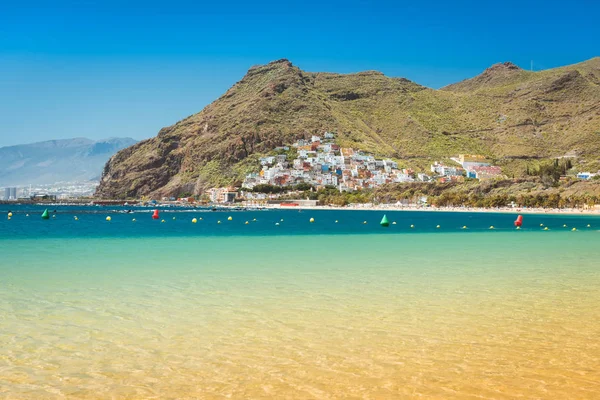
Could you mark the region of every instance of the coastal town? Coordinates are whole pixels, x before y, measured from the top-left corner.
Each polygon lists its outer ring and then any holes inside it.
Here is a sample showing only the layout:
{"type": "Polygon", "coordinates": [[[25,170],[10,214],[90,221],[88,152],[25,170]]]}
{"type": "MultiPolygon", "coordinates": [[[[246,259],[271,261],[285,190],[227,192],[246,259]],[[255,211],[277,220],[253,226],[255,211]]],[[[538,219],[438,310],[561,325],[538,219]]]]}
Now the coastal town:
{"type": "Polygon", "coordinates": [[[258,185],[269,185],[289,188],[302,183],[318,188],[324,186],[334,186],[340,191],[351,191],[375,187],[389,183],[444,181],[462,181],[467,177],[481,180],[502,177],[501,167],[492,166],[482,155],[460,155],[452,160],[458,165],[446,165],[436,161],[430,168],[431,173],[418,173],[410,168],[399,168],[397,162],[390,159],[379,159],[372,155],[359,150],[341,147],[335,143],[335,133],[325,132],[322,137],[313,135],[310,140],[300,139],[290,146],[279,147],[274,150],[280,154],[260,158],[262,168],[259,173],[248,174],[242,185],[242,189],[252,190],[258,185]],[[290,159],[289,154],[297,156],[290,159]]]}

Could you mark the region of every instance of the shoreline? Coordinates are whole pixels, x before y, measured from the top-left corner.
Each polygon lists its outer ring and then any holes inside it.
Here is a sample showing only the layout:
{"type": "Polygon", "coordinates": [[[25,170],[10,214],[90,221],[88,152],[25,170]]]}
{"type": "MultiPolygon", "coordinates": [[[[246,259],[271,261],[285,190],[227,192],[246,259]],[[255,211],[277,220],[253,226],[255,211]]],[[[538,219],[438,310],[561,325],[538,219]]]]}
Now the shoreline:
{"type": "Polygon", "coordinates": [[[493,209],[462,207],[429,207],[425,208],[413,207],[402,207],[391,205],[383,205],[366,207],[354,206],[337,207],[333,206],[315,206],[283,207],[276,205],[263,207],[270,210],[274,209],[281,210],[322,210],[373,211],[395,211],[418,212],[457,212],[480,213],[526,214],[563,215],[591,215],[600,216],[600,210],[566,209],[551,209],[529,208],[503,208],[493,209]]]}

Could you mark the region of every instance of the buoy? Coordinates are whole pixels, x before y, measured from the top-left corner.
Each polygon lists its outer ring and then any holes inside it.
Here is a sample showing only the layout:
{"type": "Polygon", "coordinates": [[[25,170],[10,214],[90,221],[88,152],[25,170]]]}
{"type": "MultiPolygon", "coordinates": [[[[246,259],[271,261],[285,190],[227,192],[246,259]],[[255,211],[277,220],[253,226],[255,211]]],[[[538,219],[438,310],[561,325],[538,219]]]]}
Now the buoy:
{"type": "Polygon", "coordinates": [[[29,214],[26,214],[26,217],[29,217],[29,214]]]}
{"type": "Polygon", "coordinates": [[[218,219],[217,224],[221,224],[221,221],[219,220],[218,219]]]}
{"type": "MultiPolygon", "coordinates": [[[[309,221],[310,223],[314,223],[315,222],[314,218],[311,217],[309,221]]],[[[283,222],[283,219],[282,220],[283,222]]]]}
{"type": "Polygon", "coordinates": [[[463,226],[462,229],[467,229],[467,226],[463,226]]]}
{"type": "Polygon", "coordinates": [[[492,226],[491,225],[489,229],[491,230],[495,229],[493,225],[492,226]]]}
{"type": "Polygon", "coordinates": [[[78,218],[77,215],[76,217],[75,215],[74,220],[76,220],[77,222],[78,218]]]}
{"type": "Polygon", "coordinates": [[[517,219],[514,222],[515,227],[521,227],[523,222],[523,218],[522,215],[518,215],[517,219]]]}
{"type": "Polygon", "coordinates": [[[572,227],[572,231],[576,231],[578,230],[574,227],[573,229],[572,227]]]}
{"type": "Polygon", "coordinates": [[[398,224],[394,221],[394,222],[391,223],[394,225],[398,224]]]}
{"type": "Polygon", "coordinates": [[[589,224],[587,224],[587,227],[590,228],[592,226],[589,224]]]}
{"type": "Polygon", "coordinates": [[[197,223],[197,219],[195,218],[193,218],[192,221],[192,223],[195,223],[193,224],[197,223]]]}
{"type": "Polygon", "coordinates": [[[202,216],[201,218],[200,216],[199,220],[203,220],[202,216]]]}
{"type": "Polygon", "coordinates": [[[275,225],[278,226],[280,225],[279,222],[276,222],[275,225]]]}
{"type": "Polygon", "coordinates": [[[171,218],[174,220],[176,220],[176,217],[171,218]]]}
{"type": "Polygon", "coordinates": [[[367,224],[367,223],[366,219],[364,222],[363,220],[363,224],[367,224]]]}
{"type": "Polygon", "coordinates": [[[543,227],[545,225],[542,223],[541,222],[540,227],[543,227]]]}
{"type": "Polygon", "coordinates": [[[9,212],[8,215],[9,218],[13,216],[13,213],[11,212],[9,212]]]}
{"type": "Polygon", "coordinates": [[[8,220],[11,220],[11,217],[7,217],[8,220]]]}
{"type": "Polygon", "coordinates": [[[547,231],[550,229],[548,227],[543,227],[545,228],[542,230],[547,231]]]}
{"type": "Polygon", "coordinates": [[[436,228],[439,229],[440,227],[440,225],[437,225],[436,228]]]}
{"type": "Polygon", "coordinates": [[[108,216],[105,218],[107,219],[105,220],[110,222],[112,218],[109,216],[108,216]]]}
{"type": "Polygon", "coordinates": [[[519,230],[522,228],[519,226],[517,226],[516,229],[519,230]]]}
{"type": "Polygon", "coordinates": [[[161,223],[165,223],[165,220],[163,219],[162,218],[161,223]]]}
{"type": "Polygon", "coordinates": [[[152,218],[153,219],[157,220],[159,217],[159,210],[157,209],[155,209],[153,213],[152,218]]]}
{"type": "Polygon", "coordinates": [[[562,226],[565,228],[568,226],[565,224],[562,226]]]}
{"type": "Polygon", "coordinates": [[[250,223],[247,221],[245,221],[245,224],[248,225],[250,223]]]}
{"type": "Polygon", "coordinates": [[[258,220],[256,219],[255,217],[253,220],[254,222],[258,220]]]}
{"type": "Polygon", "coordinates": [[[413,226],[411,223],[410,228],[414,228],[414,224],[413,226]]]}
{"type": "Polygon", "coordinates": [[[338,220],[335,220],[336,225],[338,222],[338,220]]]}
{"type": "Polygon", "coordinates": [[[136,219],[134,218],[133,217],[132,222],[136,222],[136,219]]]}
{"type": "Polygon", "coordinates": [[[388,220],[386,215],[385,214],[380,222],[380,225],[383,227],[389,227],[390,223],[389,224],[389,220],[388,220]]]}
{"type": "Polygon", "coordinates": [[[283,222],[284,220],[285,219],[281,219],[280,222],[283,222]]]}
{"type": "Polygon", "coordinates": [[[232,217],[230,215],[228,218],[228,221],[232,221],[232,217]]]}
{"type": "Polygon", "coordinates": [[[52,215],[52,218],[56,218],[56,215],[52,215]]]}

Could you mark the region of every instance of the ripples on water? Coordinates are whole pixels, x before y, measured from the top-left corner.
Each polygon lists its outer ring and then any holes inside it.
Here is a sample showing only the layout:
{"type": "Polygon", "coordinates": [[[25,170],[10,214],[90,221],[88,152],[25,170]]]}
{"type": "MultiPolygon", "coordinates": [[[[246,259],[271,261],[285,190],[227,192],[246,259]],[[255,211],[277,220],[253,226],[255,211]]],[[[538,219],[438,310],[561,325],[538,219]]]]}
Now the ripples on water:
{"type": "MultiPolygon", "coordinates": [[[[210,235],[216,224],[201,235],[188,232],[190,221],[174,223],[160,234],[128,234],[124,225],[108,225],[99,217],[93,222],[103,230],[119,228],[119,234],[90,238],[69,234],[32,234],[26,224],[8,227],[3,220],[0,297],[0,397],[12,399],[107,398],[318,398],[470,398],[509,399],[513,398],[594,399],[600,392],[600,283],[598,233],[584,227],[593,220],[568,220],[569,226],[579,222],[580,232],[561,231],[564,219],[544,218],[552,232],[508,232],[513,215],[493,222],[505,231],[483,232],[490,220],[469,220],[477,232],[460,232],[458,220],[445,220],[453,231],[412,234],[403,222],[404,234],[377,233],[379,215],[372,215],[367,233],[358,222],[349,235],[317,235],[308,230],[302,235],[210,235]]],[[[265,231],[282,217],[291,229],[307,224],[308,215],[259,213],[265,231]]],[[[82,218],[69,232],[93,230],[93,225],[82,218]]],[[[237,230],[245,229],[246,213],[234,214],[237,230]]],[[[318,214],[317,222],[304,230],[314,229],[329,214],[318,214]]],[[[141,230],[164,229],[143,221],[141,230]]],[[[420,219],[419,224],[435,225],[435,220],[420,219]]],[[[329,221],[326,228],[341,229],[329,221]]]]}

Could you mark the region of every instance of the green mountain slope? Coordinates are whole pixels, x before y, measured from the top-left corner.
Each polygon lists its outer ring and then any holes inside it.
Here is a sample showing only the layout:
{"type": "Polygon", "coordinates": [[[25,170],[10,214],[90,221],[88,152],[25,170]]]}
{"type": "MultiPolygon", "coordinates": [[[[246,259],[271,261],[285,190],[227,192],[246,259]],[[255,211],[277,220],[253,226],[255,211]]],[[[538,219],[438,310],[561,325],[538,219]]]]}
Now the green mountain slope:
{"type": "Polygon", "coordinates": [[[391,78],[373,70],[355,74],[307,73],[283,59],[251,68],[245,76],[217,100],[200,112],[160,131],[157,137],[139,143],[118,153],[107,163],[97,194],[102,197],[119,198],[145,195],[158,196],[200,192],[207,187],[236,183],[249,171],[256,170],[258,157],[281,145],[328,130],[337,132],[337,141],[344,146],[349,146],[396,159],[404,166],[425,167],[431,160],[447,158],[458,153],[481,153],[493,159],[508,170],[519,173],[523,160],[551,158],[566,155],[577,156],[584,166],[594,167],[600,153],[600,57],[576,65],[539,72],[524,71],[509,63],[495,65],[476,77],[435,91],[402,78],[391,78]]]}

